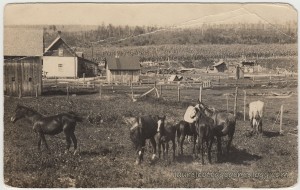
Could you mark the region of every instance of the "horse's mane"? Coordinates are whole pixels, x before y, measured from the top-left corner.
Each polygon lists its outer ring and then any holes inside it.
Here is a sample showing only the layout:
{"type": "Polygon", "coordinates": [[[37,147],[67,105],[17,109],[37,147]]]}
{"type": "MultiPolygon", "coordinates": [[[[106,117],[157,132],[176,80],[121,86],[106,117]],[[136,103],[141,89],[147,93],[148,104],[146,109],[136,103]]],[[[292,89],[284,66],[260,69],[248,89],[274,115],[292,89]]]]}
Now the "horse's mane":
{"type": "Polygon", "coordinates": [[[23,105],[19,105],[18,103],[17,108],[21,108],[26,109],[26,110],[31,112],[38,113],[37,111],[30,107],[29,107],[23,105]]]}

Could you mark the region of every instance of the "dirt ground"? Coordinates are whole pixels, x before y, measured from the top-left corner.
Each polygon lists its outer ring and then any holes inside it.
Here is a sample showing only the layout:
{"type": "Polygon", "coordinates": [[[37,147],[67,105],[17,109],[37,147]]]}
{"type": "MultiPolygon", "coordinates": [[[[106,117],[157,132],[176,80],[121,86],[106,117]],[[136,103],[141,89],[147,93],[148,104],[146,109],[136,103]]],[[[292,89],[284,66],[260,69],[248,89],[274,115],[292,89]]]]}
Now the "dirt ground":
{"type": "MultiPolygon", "coordinates": [[[[280,89],[280,91],[292,91],[296,93],[289,98],[268,98],[254,94],[279,90],[267,88],[268,89],[246,89],[250,96],[247,97],[247,103],[256,100],[264,101],[266,107],[263,120],[264,135],[260,136],[250,136],[249,120],[243,121],[243,89],[239,89],[238,108],[239,115],[230,155],[225,155],[221,163],[217,163],[215,159],[216,155],[216,145],[213,146],[213,163],[209,165],[206,156],[204,165],[197,159],[192,158],[191,150],[192,144],[186,141],[184,147],[184,155],[180,157],[176,156],[175,161],[161,159],[154,162],[150,162],[151,148],[147,145],[144,162],[140,165],[134,165],[135,153],[129,138],[129,126],[123,123],[122,116],[133,116],[151,114],[163,114],[167,116],[168,122],[175,123],[182,119],[187,106],[195,104],[200,90],[192,90],[183,92],[181,102],[177,102],[175,90],[173,94],[166,91],[162,100],[150,96],[134,102],[127,96],[117,92],[110,95],[104,94],[100,100],[99,94],[90,94],[71,96],[68,102],[66,95],[45,96],[34,98],[24,98],[20,99],[11,97],[4,97],[4,180],[7,185],[17,187],[155,187],[287,187],[292,186],[297,182],[298,152],[297,136],[298,115],[297,88],[290,88],[280,89]],[[65,145],[64,134],[46,137],[51,150],[49,154],[44,148],[39,153],[37,149],[37,136],[32,130],[32,125],[23,119],[14,124],[10,122],[10,118],[14,112],[15,107],[18,103],[32,108],[45,115],[51,115],[63,112],[72,111],[76,112],[84,117],[84,121],[77,124],[76,129],[80,152],[77,156],[71,153],[64,153],[65,145]],[[279,121],[274,125],[277,116],[281,105],[284,105],[283,124],[284,135],[279,135],[279,121]]],[[[234,88],[230,89],[210,89],[204,90],[202,95],[204,103],[214,107],[219,110],[226,110],[226,98],[225,93],[234,93],[234,88]]],[[[229,98],[229,110],[233,110],[233,96],[229,98]]]]}

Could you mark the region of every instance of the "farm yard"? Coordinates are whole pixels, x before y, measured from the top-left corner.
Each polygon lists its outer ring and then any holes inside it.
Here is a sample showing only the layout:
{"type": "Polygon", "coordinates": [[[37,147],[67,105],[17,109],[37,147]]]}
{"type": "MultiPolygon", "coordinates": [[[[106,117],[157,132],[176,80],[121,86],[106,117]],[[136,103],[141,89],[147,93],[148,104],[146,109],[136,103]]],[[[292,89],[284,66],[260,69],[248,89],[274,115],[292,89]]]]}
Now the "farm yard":
{"type": "Polygon", "coordinates": [[[116,188],[120,187],[141,188],[276,188],[295,187],[298,177],[298,27],[297,10],[289,4],[231,4],[172,3],[110,4],[93,3],[83,4],[71,3],[31,4],[23,3],[5,6],[4,27],[3,77],[4,81],[3,148],[3,173],[5,188],[116,188]],[[171,146],[166,158],[159,158],[159,150],[155,152],[150,143],[165,143],[176,135],[176,151],[174,157],[171,146]],[[204,155],[193,153],[194,143],[197,139],[196,149],[209,140],[209,145],[204,147],[204,155]],[[179,141],[184,139],[182,155],[179,141]],[[185,137],[194,134],[194,139],[185,137]],[[227,144],[232,144],[228,153],[227,144]]]}
{"type": "MultiPolygon", "coordinates": [[[[297,148],[297,126],[298,120],[297,85],[283,85],[279,83],[263,87],[238,84],[239,88],[237,107],[238,115],[236,129],[230,153],[222,158],[221,162],[216,163],[216,144],[213,145],[213,163],[209,164],[205,154],[205,165],[191,155],[192,144],[186,140],[184,146],[184,155],[179,157],[176,149],[176,161],[158,159],[151,162],[151,147],[147,144],[144,160],[141,165],[134,165],[136,155],[129,137],[129,126],[123,122],[123,116],[133,116],[153,114],[167,115],[167,122],[176,123],[182,119],[186,108],[190,105],[195,105],[199,95],[199,87],[183,88],[180,103],[177,99],[177,88],[164,86],[162,95],[159,99],[152,93],[132,103],[130,86],[103,87],[101,97],[98,90],[91,90],[71,91],[67,98],[65,90],[52,96],[50,92],[37,98],[27,97],[22,98],[4,97],[4,180],[7,185],[17,187],[176,187],[288,187],[294,185],[298,179],[297,163],[298,157],[297,148]],[[56,136],[46,136],[50,149],[50,154],[42,145],[42,152],[37,151],[37,136],[32,130],[32,126],[29,122],[18,121],[13,124],[10,119],[18,103],[32,108],[45,115],[51,115],[63,112],[73,111],[79,114],[85,119],[77,124],[75,133],[77,137],[80,151],[76,156],[72,152],[64,153],[65,147],[65,139],[63,133],[56,136]],[[257,100],[265,101],[265,110],[263,120],[263,135],[251,135],[247,113],[245,123],[243,119],[244,99],[243,90],[247,91],[247,103],[257,100]],[[281,105],[284,105],[283,120],[283,135],[279,135],[279,119],[277,119],[281,105]],[[292,92],[292,96],[285,98],[279,98],[275,96],[267,96],[272,92],[292,92]]],[[[216,86],[210,89],[202,89],[202,99],[204,103],[217,109],[227,111],[226,94],[229,94],[229,111],[233,111],[234,93],[235,89],[234,80],[231,86],[221,87],[216,86]]],[[[145,87],[139,91],[135,87],[135,94],[147,91],[145,87]]],[[[244,84],[250,83],[244,80],[244,84]]]]}

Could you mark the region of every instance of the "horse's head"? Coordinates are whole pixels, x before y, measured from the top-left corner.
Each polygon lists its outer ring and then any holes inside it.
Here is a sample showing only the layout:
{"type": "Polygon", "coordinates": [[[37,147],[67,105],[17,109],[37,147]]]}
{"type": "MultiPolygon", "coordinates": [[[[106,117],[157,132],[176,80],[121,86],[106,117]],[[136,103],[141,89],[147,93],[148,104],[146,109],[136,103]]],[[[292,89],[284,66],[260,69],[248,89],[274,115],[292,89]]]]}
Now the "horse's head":
{"type": "Polygon", "coordinates": [[[11,117],[11,122],[13,122],[13,123],[22,118],[25,116],[28,110],[26,109],[27,108],[18,104],[15,110],[15,114],[11,117]]]}
{"type": "Polygon", "coordinates": [[[162,133],[164,128],[166,116],[162,116],[161,118],[161,116],[157,116],[157,131],[158,133],[162,133]]]}

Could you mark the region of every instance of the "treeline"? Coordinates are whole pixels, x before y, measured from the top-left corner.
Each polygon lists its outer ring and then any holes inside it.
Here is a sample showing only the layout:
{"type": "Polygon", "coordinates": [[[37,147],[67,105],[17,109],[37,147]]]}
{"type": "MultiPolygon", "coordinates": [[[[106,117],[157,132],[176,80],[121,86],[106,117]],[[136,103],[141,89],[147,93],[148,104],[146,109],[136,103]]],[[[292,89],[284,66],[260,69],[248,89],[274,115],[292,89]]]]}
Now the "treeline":
{"type": "Polygon", "coordinates": [[[297,24],[288,22],[284,25],[271,25],[259,23],[255,24],[238,24],[202,25],[201,27],[193,28],[163,28],[155,26],[137,26],[133,27],[129,26],[115,26],[111,24],[107,25],[103,24],[90,30],[80,31],[71,31],[67,30],[67,26],[57,26],[53,25],[44,27],[45,41],[50,41],[55,37],[58,30],[62,30],[62,36],[71,46],[80,47],[87,47],[100,45],[103,46],[144,46],[153,45],[174,44],[178,44],[182,45],[187,44],[260,44],[280,43],[282,44],[289,43],[297,43],[297,24]]]}

